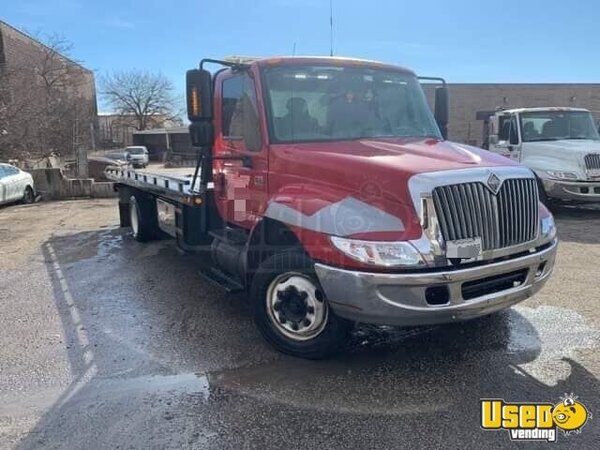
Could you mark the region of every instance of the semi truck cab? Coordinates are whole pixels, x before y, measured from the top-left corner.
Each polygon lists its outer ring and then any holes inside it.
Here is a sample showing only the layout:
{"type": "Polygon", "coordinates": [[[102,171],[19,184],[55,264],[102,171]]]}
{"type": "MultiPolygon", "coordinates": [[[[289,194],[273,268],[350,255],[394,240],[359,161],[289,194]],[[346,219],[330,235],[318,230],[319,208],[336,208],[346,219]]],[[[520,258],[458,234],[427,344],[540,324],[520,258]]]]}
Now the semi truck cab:
{"type": "Polygon", "coordinates": [[[354,322],[402,326],[444,323],[476,318],[508,308],[536,293],[552,273],[557,245],[556,231],[551,213],[540,203],[535,175],[528,168],[493,153],[447,140],[448,98],[444,80],[418,77],[409,69],[377,62],[345,58],[281,57],[259,59],[237,58],[221,60],[205,59],[187,74],[187,98],[191,140],[198,149],[198,165],[192,170],[163,172],[117,168],[106,171],[117,185],[122,226],[131,226],[136,240],[145,241],[163,233],[173,236],[181,250],[201,252],[204,257],[203,275],[229,289],[245,290],[253,308],[256,325],[266,340],[280,351],[305,358],[324,358],[344,345],[354,322]],[[433,114],[419,82],[439,82],[433,114]],[[210,64],[221,65],[214,73],[205,68],[210,64]]]}
{"type": "Polygon", "coordinates": [[[536,174],[543,200],[547,201],[592,202],[600,202],[600,136],[594,119],[590,111],[578,108],[522,108],[498,111],[488,119],[487,146],[489,150],[521,163],[532,169],[536,174]]]}

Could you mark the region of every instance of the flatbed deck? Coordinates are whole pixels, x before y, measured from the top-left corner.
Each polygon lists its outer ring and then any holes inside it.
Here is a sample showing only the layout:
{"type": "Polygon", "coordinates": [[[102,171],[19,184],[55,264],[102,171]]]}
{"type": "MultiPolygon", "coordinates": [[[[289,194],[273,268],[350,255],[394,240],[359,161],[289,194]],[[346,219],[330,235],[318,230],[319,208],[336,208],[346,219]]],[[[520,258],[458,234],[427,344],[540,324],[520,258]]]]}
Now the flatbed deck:
{"type": "MultiPolygon", "coordinates": [[[[108,179],[117,183],[127,185],[146,190],[169,197],[180,196],[196,196],[204,194],[205,189],[201,182],[201,174],[199,173],[193,186],[195,167],[170,168],[166,168],[159,165],[153,165],[144,169],[137,169],[127,166],[113,166],[109,167],[105,170],[105,174],[108,179]]],[[[212,189],[212,183],[209,183],[208,189],[212,189]]]]}

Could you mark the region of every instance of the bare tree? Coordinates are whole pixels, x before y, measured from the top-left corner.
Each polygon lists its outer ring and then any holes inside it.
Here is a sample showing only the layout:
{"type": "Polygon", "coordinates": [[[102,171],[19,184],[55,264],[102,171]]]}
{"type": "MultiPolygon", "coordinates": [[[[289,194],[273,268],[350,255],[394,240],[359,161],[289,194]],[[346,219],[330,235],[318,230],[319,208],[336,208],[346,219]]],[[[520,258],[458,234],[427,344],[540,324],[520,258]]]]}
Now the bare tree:
{"type": "Polygon", "coordinates": [[[0,69],[0,148],[5,157],[35,158],[54,152],[65,154],[72,153],[75,147],[86,144],[90,137],[90,122],[95,118],[95,106],[90,108],[90,102],[84,96],[93,97],[93,93],[83,94],[84,86],[89,84],[87,71],[67,56],[72,48],[72,44],[60,35],[50,35],[43,39],[43,43],[34,43],[36,50],[8,61],[0,69]]]}
{"type": "Polygon", "coordinates": [[[132,126],[138,130],[143,130],[162,125],[166,122],[180,122],[180,116],[181,112],[178,107],[178,100],[174,93],[174,87],[172,82],[162,74],[136,70],[117,72],[104,76],[101,81],[101,93],[105,102],[116,112],[126,117],[132,117],[132,126]]]}

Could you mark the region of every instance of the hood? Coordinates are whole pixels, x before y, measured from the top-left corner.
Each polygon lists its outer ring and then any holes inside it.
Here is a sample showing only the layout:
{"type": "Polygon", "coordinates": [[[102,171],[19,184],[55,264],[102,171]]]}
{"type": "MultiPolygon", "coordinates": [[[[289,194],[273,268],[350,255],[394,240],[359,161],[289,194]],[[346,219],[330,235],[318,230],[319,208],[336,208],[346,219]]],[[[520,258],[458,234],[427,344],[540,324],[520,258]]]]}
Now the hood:
{"type": "Polygon", "coordinates": [[[566,140],[530,142],[524,142],[522,145],[522,154],[521,159],[522,163],[537,171],[552,170],[571,171],[576,173],[583,179],[587,178],[585,162],[584,157],[589,154],[600,154],[600,141],[590,140],[566,140]]]}
{"type": "Polygon", "coordinates": [[[394,230],[408,233],[395,234],[394,238],[418,238],[422,232],[409,190],[409,179],[415,175],[432,172],[487,167],[512,166],[517,164],[499,155],[470,146],[432,139],[364,139],[360,140],[279,145],[271,146],[269,161],[269,190],[272,194],[270,201],[286,205],[285,214],[301,213],[303,225],[314,222],[314,227],[322,226],[324,214],[316,214],[330,208],[337,224],[341,222],[351,224],[346,228],[357,232],[333,232],[329,234],[360,235],[365,238],[393,238],[388,234],[377,235],[378,231],[388,230],[396,218],[400,220],[402,226],[396,226],[394,230]],[[360,229],[368,229],[371,233],[368,237],[361,234],[360,229]],[[386,225],[381,227],[373,223],[374,219],[386,225]]]}
{"type": "Polygon", "coordinates": [[[585,155],[589,153],[600,153],[600,141],[588,139],[561,139],[563,140],[549,141],[545,141],[523,142],[523,148],[532,149],[543,151],[549,154],[560,153],[566,153],[572,157],[574,155],[585,155]]]}
{"type": "Polygon", "coordinates": [[[472,167],[491,167],[516,165],[516,163],[502,156],[471,146],[433,139],[413,139],[366,139],[351,141],[322,142],[272,146],[274,152],[286,162],[291,163],[297,168],[287,167],[290,171],[304,170],[308,166],[319,166],[317,171],[303,172],[305,177],[309,172],[318,177],[330,175],[330,171],[341,172],[346,175],[367,176],[378,178],[382,176],[393,176],[395,181],[407,180],[410,176],[421,173],[448,170],[466,169],[472,167]]]}

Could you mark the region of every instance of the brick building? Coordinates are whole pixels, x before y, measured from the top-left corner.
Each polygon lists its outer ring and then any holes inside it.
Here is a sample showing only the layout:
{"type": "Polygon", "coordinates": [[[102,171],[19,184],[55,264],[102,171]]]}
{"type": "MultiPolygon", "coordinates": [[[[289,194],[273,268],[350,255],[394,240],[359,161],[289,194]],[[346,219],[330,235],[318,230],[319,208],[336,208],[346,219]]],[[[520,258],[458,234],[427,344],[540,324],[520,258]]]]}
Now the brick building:
{"type": "MultiPolygon", "coordinates": [[[[483,122],[475,118],[478,111],[492,111],[498,108],[539,107],[549,106],[580,107],[590,110],[600,120],[600,84],[449,84],[450,108],[449,138],[455,141],[480,146],[482,142],[482,134],[483,122]]],[[[425,85],[425,91],[431,103],[433,98],[433,85],[425,85]]]]}
{"type": "Polygon", "coordinates": [[[54,151],[69,156],[78,148],[91,149],[94,145],[97,112],[95,82],[93,72],[64,55],[62,50],[68,50],[68,45],[58,40],[45,44],[0,20],[0,159],[11,157],[38,157],[54,151]]]}

